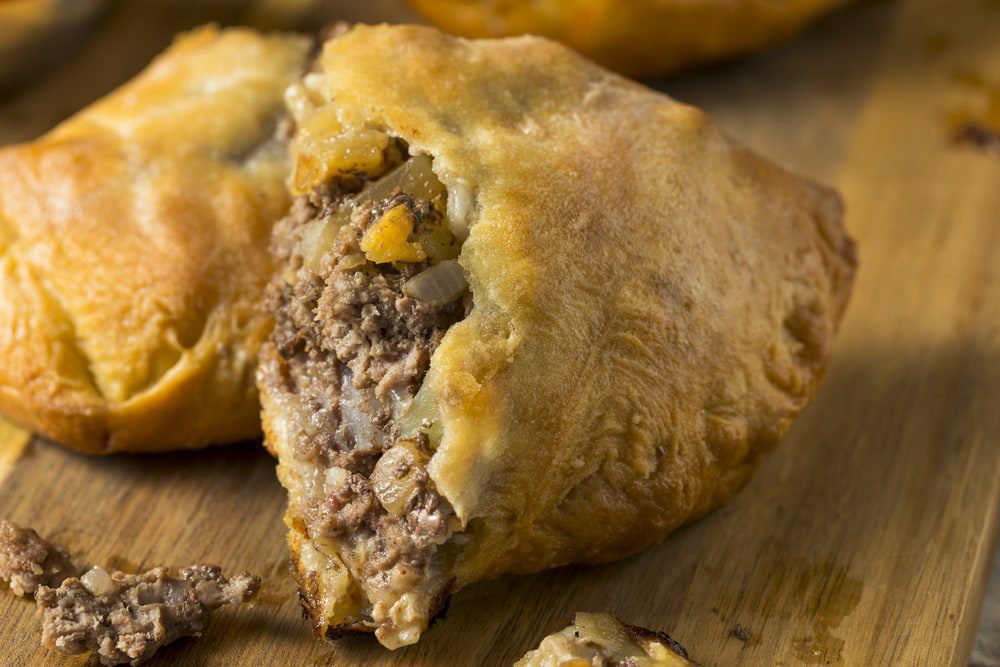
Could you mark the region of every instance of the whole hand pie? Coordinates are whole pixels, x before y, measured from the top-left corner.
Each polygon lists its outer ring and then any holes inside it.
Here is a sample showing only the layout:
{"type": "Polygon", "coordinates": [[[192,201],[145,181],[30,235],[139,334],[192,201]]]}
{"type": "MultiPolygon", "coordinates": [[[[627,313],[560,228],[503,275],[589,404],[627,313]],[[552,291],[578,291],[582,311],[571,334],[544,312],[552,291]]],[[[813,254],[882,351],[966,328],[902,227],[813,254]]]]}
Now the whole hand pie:
{"type": "Polygon", "coordinates": [[[663,75],[691,65],[749,52],[777,44],[802,30],[818,16],[836,6],[844,4],[845,0],[443,0],[407,0],[413,7],[441,28],[469,37],[495,37],[525,34],[536,34],[560,40],[607,67],[636,76],[663,75]]]}
{"type": "Polygon", "coordinates": [[[312,44],[298,36],[263,36],[250,31],[203,28],[181,38],[137,78],[36,141],[0,150],[0,405],[0,412],[28,427],[72,447],[92,453],[180,448],[251,438],[259,434],[259,405],[253,378],[259,344],[269,333],[270,319],[259,306],[270,271],[268,243],[273,223],[287,212],[287,146],[274,137],[286,87],[301,74],[312,44]]]}
{"type": "Polygon", "coordinates": [[[536,37],[466,42],[426,27],[358,27],[326,43],[315,69],[288,95],[297,127],[292,146],[293,210],[274,230],[276,273],[268,299],[277,327],[261,354],[260,380],[267,443],[279,458],[279,476],[289,492],[289,542],[304,604],[319,633],[372,632],[388,648],[414,643],[451,593],[478,580],[509,572],[526,573],[567,563],[608,561],[636,552],[723,503],[737,491],[814,393],[829,360],[834,331],[848,299],[855,260],[836,193],[770,165],[725,137],[703,113],[603,70],[558,44],[536,37]]]}

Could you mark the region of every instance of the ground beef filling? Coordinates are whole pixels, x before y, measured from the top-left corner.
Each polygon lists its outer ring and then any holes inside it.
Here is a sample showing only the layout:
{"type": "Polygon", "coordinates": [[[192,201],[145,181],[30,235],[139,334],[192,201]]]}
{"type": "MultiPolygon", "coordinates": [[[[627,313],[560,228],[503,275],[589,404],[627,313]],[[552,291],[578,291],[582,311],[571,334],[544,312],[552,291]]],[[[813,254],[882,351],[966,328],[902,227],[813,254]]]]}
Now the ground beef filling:
{"type": "Polygon", "coordinates": [[[65,547],[51,543],[41,537],[33,529],[22,527],[9,520],[2,520],[0,524],[0,580],[8,583],[12,592],[20,596],[32,596],[40,586],[59,586],[63,580],[79,573],[65,547]]]}
{"type": "Polygon", "coordinates": [[[366,555],[359,575],[373,605],[379,591],[400,594],[424,583],[432,553],[451,534],[454,513],[448,502],[436,492],[424,466],[431,454],[425,434],[401,440],[394,424],[419,389],[433,353],[449,327],[464,316],[462,298],[437,306],[406,295],[405,283],[432,266],[431,259],[375,263],[362,249],[366,232],[391,212],[405,214],[412,223],[412,236],[442,225],[442,205],[395,190],[374,201],[360,201],[356,193],[365,184],[355,180],[329,184],[294,203],[291,213],[277,228],[274,252],[284,270],[271,286],[268,299],[277,321],[272,340],[283,362],[277,389],[298,416],[299,432],[294,434],[294,457],[318,471],[309,496],[297,509],[306,524],[310,538],[333,537],[350,549],[364,544],[366,555]],[[302,249],[322,237],[323,252],[302,249]]]}
{"type": "Polygon", "coordinates": [[[159,567],[142,574],[109,573],[95,566],[80,578],[67,578],[58,588],[40,587],[34,596],[42,619],[42,644],[65,655],[92,653],[105,665],[139,664],[150,658],[161,647],[182,637],[202,635],[209,615],[223,605],[247,603],[254,598],[260,586],[260,579],[244,573],[227,580],[218,566],[197,565],[181,569],[175,577],[167,568],[159,567]]]}

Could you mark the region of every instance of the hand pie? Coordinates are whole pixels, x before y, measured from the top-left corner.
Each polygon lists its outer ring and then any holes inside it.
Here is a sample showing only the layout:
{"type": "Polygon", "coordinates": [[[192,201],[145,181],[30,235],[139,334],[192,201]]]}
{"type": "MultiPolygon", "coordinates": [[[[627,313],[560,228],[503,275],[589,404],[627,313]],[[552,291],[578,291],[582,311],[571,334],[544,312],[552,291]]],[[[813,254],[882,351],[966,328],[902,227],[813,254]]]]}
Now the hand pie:
{"type": "Polygon", "coordinates": [[[312,44],[299,36],[263,36],[250,31],[204,28],[182,37],[135,79],[34,142],[0,150],[0,358],[0,411],[23,425],[74,448],[91,453],[164,450],[252,438],[259,434],[259,404],[253,380],[257,349],[270,330],[270,319],[259,306],[271,267],[267,248],[273,223],[287,212],[289,199],[283,182],[288,169],[286,144],[272,137],[284,111],[283,90],[301,75],[312,44]]]}
{"type": "Polygon", "coordinates": [[[595,665],[611,667],[623,666],[636,667],[691,667],[695,665],[689,658],[687,651],[667,634],[625,624],[608,614],[576,613],[573,624],[544,638],[538,648],[527,653],[514,667],[591,667],[595,665]]]}
{"type": "Polygon", "coordinates": [[[261,356],[260,385],[267,443],[279,458],[279,477],[289,491],[289,541],[304,603],[319,633],[372,632],[389,648],[414,643],[450,593],[480,579],[577,562],[609,561],[636,552],[730,499],[813,394],[828,362],[834,330],[847,302],[854,265],[853,245],[842,227],[838,195],[772,166],[729,140],[700,112],[617,76],[540,37],[468,42],[422,27],[359,27],[326,43],[314,71],[288,94],[297,127],[292,146],[293,210],[275,229],[276,274],[268,301],[277,325],[261,356]]]}
{"type": "Polygon", "coordinates": [[[612,0],[408,0],[409,4],[441,28],[469,37],[495,37],[525,34],[536,34],[559,40],[608,67],[635,76],[654,76],[666,74],[687,66],[750,52],[776,44],[791,37],[832,7],[844,4],[845,0],[612,0]]]}

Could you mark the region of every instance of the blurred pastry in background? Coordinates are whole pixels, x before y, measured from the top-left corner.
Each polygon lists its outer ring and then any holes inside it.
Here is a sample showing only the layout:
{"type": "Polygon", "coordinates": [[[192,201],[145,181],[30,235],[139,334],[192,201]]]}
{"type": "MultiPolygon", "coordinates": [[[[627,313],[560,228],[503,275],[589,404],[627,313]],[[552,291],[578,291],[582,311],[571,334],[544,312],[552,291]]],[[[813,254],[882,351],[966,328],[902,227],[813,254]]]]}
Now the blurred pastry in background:
{"type": "Polygon", "coordinates": [[[0,412],[20,424],[71,447],[91,453],[189,448],[253,438],[260,434],[258,399],[253,380],[257,349],[270,327],[270,320],[258,307],[269,272],[268,244],[272,223],[286,212],[287,145],[280,135],[284,91],[302,72],[313,41],[293,34],[265,36],[246,29],[219,30],[207,27],[182,36],[137,77],[34,142],[0,149],[0,392],[0,412]]]}
{"type": "Polygon", "coordinates": [[[846,0],[435,0],[406,0],[418,11],[434,24],[453,33],[470,37],[494,37],[527,34],[536,34],[559,40],[609,68],[632,76],[653,77],[668,74],[689,66],[752,52],[781,42],[801,31],[820,15],[839,5],[845,4],[846,0]]]}
{"type": "Polygon", "coordinates": [[[22,82],[57,62],[66,55],[85,33],[106,4],[106,0],[0,0],[0,90],[22,82]]]}

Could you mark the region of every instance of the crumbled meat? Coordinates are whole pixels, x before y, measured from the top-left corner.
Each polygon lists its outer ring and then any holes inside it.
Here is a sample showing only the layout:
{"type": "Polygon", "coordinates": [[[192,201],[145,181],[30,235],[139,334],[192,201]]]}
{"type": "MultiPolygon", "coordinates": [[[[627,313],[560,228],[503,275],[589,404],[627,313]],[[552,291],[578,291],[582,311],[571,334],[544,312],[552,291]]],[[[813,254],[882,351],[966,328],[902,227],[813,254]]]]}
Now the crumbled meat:
{"type": "Polygon", "coordinates": [[[356,530],[367,521],[375,508],[375,499],[369,482],[365,477],[356,473],[344,472],[345,479],[335,484],[331,484],[328,492],[323,501],[316,506],[315,513],[311,518],[314,526],[321,526],[324,535],[338,535],[346,531],[356,530]]]}
{"type": "Polygon", "coordinates": [[[294,282],[280,277],[268,289],[267,306],[277,317],[271,341],[287,365],[282,377],[284,393],[297,397],[305,426],[294,443],[299,460],[368,474],[381,452],[392,444],[393,391],[397,397],[414,394],[427,368],[431,356],[450,325],[465,315],[461,302],[436,307],[403,294],[403,284],[430,265],[426,262],[391,265],[345,263],[345,259],[360,256],[359,241],[374,219],[392,207],[403,204],[413,212],[417,230],[439,215],[430,203],[399,194],[370,205],[354,209],[317,273],[305,269],[296,248],[302,229],[311,222],[331,216],[343,198],[345,183],[333,181],[296,200],[288,216],[279,223],[272,250],[286,270],[297,273],[294,282]],[[345,417],[345,409],[365,415],[365,426],[345,417]]]}
{"type": "Polygon", "coordinates": [[[424,372],[431,352],[445,332],[438,324],[439,309],[402,294],[403,283],[413,275],[412,271],[371,273],[367,271],[357,270],[332,274],[316,308],[316,318],[323,323],[322,346],[350,368],[355,386],[359,388],[376,386],[376,396],[383,399],[390,388],[406,387],[424,372]],[[386,377],[390,377],[390,382],[381,382],[386,377]]]}
{"type": "Polygon", "coordinates": [[[2,520],[0,524],[0,579],[9,583],[11,591],[20,596],[31,595],[41,586],[59,586],[67,577],[75,576],[78,572],[71,560],[68,551],[61,545],[49,543],[30,528],[23,528],[8,520],[2,520]]]}
{"type": "MultiPolygon", "coordinates": [[[[431,354],[449,326],[461,317],[460,304],[436,307],[405,295],[402,290],[405,282],[429,266],[427,262],[386,265],[345,266],[342,258],[359,256],[359,241],[372,221],[387,210],[402,204],[413,212],[417,229],[438,216],[430,202],[414,200],[406,195],[399,194],[367,207],[355,209],[348,224],[342,229],[323,271],[300,276],[293,285],[281,280],[271,288],[268,306],[279,315],[273,339],[280,354],[287,359],[301,352],[312,361],[331,355],[350,369],[355,388],[376,387],[376,396],[382,400],[392,388],[406,388],[422,378],[431,354]]],[[[298,199],[283,226],[293,229],[315,219],[330,215],[338,198],[337,191],[326,189],[298,199]]],[[[293,269],[301,269],[301,258],[288,248],[284,252],[293,269]]]]}
{"type": "Polygon", "coordinates": [[[227,580],[218,566],[197,565],[179,570],[179,577],[172,576],[167,568],[160,567],[138,575],[115,572],[108,575],[102,571],[103,589],[95,592],[85,584],[86,579],[68,578],[58,588],[40,587],[35,595],[42,621],[42,644],[66,655],[96,653],[103,665],[128,664],[136,665],[148,659],[162,646],[184,636],[200,636],[210,613],[226,604],[245,603],[253,599],[259,589],[260,579],[245,573],[227,580]]]}
{"type": "Polygon", "coordinates": [[[261,578],[244,573],[227,580],[217,565],[196,565],[180,570],[179,577],[172,576],[167,568],[158,568],[136,575],[116,571],[109,573],[99,567],[92,567],[77,578],[81,570],[75,567],[66,548],[48,542],[33,530],[6,520],[0,522],[0,578],[9,582],[12,591],[18,595],[34,595],[42,622],[42,645],[68,655],[94,652],[105,665],[128,663],[136,665],[151,657],[158,648],[183,636],[200,636],[208,614],[225,604],[245,603],[256,597],[261,578]]]}
{"type": "Polygon", "coordinates": [[[444,543],[450,534],[454,512],[448,501],[430,489],[429,477],[423,468],[417,468],[411,482],[418,486],[416,491],[406,506],[402,518],[382,512],[371,517],[369,525],[374,535],[371,555],[365,566],[366,577],[375,581],[400,562],[412,567],[422,567],[429,552],[433,551],[433,547],[444,543]]]}
{"type": "Polygon", "coordinates": [[[425,470],[421,469],[419,473],[423,478],[424,487],[415,497],[413,502],[406,515],[406,522],[412,536],[414,545],[419,549],[424,549],[433,544],[441,544],[446,540],[450,532],[450,519],[453,515],[453,510],[447,500],[438,494],[430,491],[426,488],[429,478],[425,470]]]}

